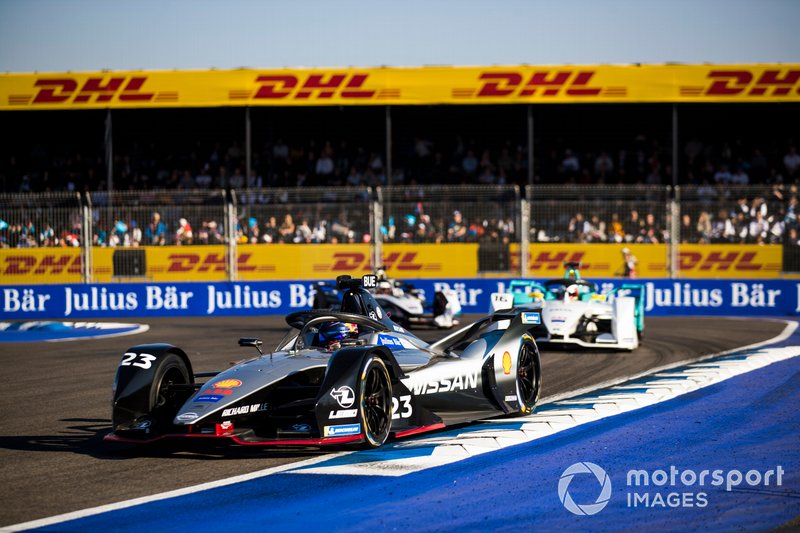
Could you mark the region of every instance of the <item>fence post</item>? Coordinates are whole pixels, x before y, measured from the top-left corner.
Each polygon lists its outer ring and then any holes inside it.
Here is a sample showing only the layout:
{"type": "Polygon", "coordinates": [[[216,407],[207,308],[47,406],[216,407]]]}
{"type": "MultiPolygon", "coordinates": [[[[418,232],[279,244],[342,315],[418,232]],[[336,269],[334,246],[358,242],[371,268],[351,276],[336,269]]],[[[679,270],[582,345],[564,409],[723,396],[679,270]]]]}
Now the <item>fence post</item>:
{"type": "Polygon", "coordinates": [[[521,198],[520,221],[520,254],[519,261],[521,277],[526,278],[529,276],[529,266],[530,244],[530,211],[531,205],[530,200],[526,197],[531,188],[526,188],[526,195],[521,198]]]}
{"type": "Polygon", "coordinates": [[[237,251],[236,228],[237,219],[236,196],[235,191],[231,190],[231,195],[229,201],[224,190],[223,197],[227,200],[223,203],[226,207],[226,219],[227,261],[228,281],[236,281],[238,277],[237,266],[237,251]]]}
{"type": "Polygon", "coordinates": [[[382,189],[378,187],[373,190],[371,188],[371,217],[372,245],[371,249],[372,257],[372,266],[374,270],[382,266],[383,250],[383,236],[381,230],[383,223],[382,189]]]}
{"type": "Polygon", "coordinates": [[[679,248],[681,239],[680,230],[681,226],[680,219],[681,215],[680,202],[680,187],[676,185],[672,190],[673,193],[669,201],[669,211],[671,218],[669,253],[670,276],[673,280],[679,277],[679,248]]]}
{"type": "Polygon", "coordinates": [[[93,282],[93,266],[92,239],[93,233],[92,222],[91,197],[88,191],[85,195],[86,201],[85,205],[81,200],[81,194],[77,193],[78,202],[81,207],[82,226],[82,275],[84,284],[88,284],[93,282]]]}

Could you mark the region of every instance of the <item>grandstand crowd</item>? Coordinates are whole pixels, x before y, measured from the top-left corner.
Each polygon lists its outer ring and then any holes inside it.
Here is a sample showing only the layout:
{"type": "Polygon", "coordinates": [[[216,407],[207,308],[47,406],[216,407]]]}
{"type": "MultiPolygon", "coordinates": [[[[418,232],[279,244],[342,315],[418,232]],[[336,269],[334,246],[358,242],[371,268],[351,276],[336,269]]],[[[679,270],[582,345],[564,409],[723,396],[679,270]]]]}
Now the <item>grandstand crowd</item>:
{"type": "MultiPolygon", "coordinates": [[[[114,146],[114,191],[236,191],[241,203],[234,235],[238,242],[265,243],[368,242],[375,237],[370,231],[368,193],[354,193],[346,201],[347,208],[327,209],[323,198],[313,206],[273,192],[278,189],[319,187],[329,189],[401,186],[409,190],[409,200],[386,212],[380,233],[385,242],[510,242],[518,239],[516,208],[450,203],[440,197],[425,198],[425,185],[526,185],[528,178],[528,155],[524,137],[511,127],[506,134],[487,129],[483,134],[451,134],[456,128],[426,136],[407,126],[396,140],[389,179],[382,137],[371,135],[335,136],[316,139],[290,132],[286,138],[274,132],[255,144],[250,172],[246,172],[245,153],[241,141],[203,140],[170,144],[128,138],[114,146]]],[[[693,193],[680,201],[679,242],[717,243],[722,242],[798,244],[797,182],[800,175],[800,156],[791,137],[727,135],[723,123],[712,129],[693,128],[704,136],[689,134],[680,149],[680,176],[673,176],[671,151],[658,129],[617,131],[606,139],[596,133],[566,137],[563,131],[536,142],[534,184],[561,184],[565,189],[603,185],[680,185],[693,193]],[[737,195],[736,187],[755,186],[737,195]]],[[[673,239],[665,207],[631,201],[621,204],[540,203],[533,197],[531,240],[535,242],[596,242],[663,243],[673,239]]],[[[32,142],[28,145],[10,143],[0,153],[0,184],[7,193],[59,191],[90,193],[106,189],[106,167],[102,143],[86,143],[79,152],[70,144],[32,142]]],[[[93,211],[94,243],[99,246],[182,245],[224,242],[225,234],[222,214],[206,215],[202,210],[182,213],[180,209],[105,212],[101,206],[93,211]]],[[[79,246],[80,222],[75,220],[8,220],[0,213],[0,246],[79,246]]]]}

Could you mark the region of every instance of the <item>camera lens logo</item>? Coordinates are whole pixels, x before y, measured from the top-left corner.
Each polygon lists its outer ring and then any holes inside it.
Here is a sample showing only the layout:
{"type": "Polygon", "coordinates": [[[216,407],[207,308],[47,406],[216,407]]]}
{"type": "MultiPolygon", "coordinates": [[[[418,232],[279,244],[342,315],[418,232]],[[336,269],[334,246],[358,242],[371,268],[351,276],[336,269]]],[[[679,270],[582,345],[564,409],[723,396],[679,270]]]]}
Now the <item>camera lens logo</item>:
{"type": "Polygon", "coordinates": [[[565,470],[559,480],[558,489],[559,498],[561,502],[567,510],[576,515],[593,515],[598,513],[607,505],[611,495],[611,481],[604,469],[593,463],[589,462],[582,462],[573,464],[565,470]],[[573,478],[576,474],[594,474],[601,487],[600,493],[595,502],[587,504],[579,504],[574,501],[568,491],[569,486],[573,478]]]}

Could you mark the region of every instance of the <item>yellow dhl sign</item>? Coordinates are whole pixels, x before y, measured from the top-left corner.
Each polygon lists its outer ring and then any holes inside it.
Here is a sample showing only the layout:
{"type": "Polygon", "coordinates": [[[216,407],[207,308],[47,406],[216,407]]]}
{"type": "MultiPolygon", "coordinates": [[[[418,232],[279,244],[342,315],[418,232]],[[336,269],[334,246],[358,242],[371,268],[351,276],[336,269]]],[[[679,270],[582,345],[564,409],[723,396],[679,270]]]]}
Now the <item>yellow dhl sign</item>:
{"type": "Polygon", "coordinates": [[[603,65],[391,68],[255,69],[188,71],[132,71],[73,73],[25,73],[0,75],[0,109],[69,109],[167,107],[373,105],[629,102],[755,102],[800,101],[800,64],[744,64],[740,65],[659,65],[619,66],[603,65]]]}
{"type": "MultiPolygon", "coordinates": [[[[652,245],[568,244],[531,243],[528,267],[530,277],[547,278],[557,276],[563,272],[565,262],[576,262],[581,264],[581,272],[586,278],[621,277],[624,270],[622,250],[626,245],[637,260],[637,277],[642,278],[660,278],[669,277],[669,246],[662,244],[652,245]]],[[[778,278],[782,269],[782,246],[699,244],[681,244],[678,248],[678,274],[684,278],[778,278]]],[[[519,246],[511,244],[513,271],[519,268],[519,246]]]]}
{"type": "MultiPolygon", "coordinates": [[[[183,246],[143,247],[134,249],[96,248],[92,250],[93,281],[98,282],[127,281],[221,281],[228,279],[226,250],[223,245],[183,246]],[[143,254],[144,271],[134,276],[123,264],[134,253],[143,254]],[[115,263],[120,267],[115,273],[115,263]],[[123,254],[115,260],[115,254],[123,254]]],[[[236,266],[239,280],[331,280],[342,274],[361,275],[372,271],[370,246],[366,244],[348,245],[278,245],[241,245],[237,247],[236,266]]],[[[478,244],[422,244],[416,245],[386,244],[384,248],[382,265],[390,275],[398,278],[475,277],[478,271],[477,256],[478,244]]],[[[54,283],[79,283],[83,281],[82,258],[79,248],[41,248],[37,249],[0,249],[0,266],[3,284],[54,283]]]]}
{"type": "MultiPolygon", "coordinates": [[[[359,275],[373,271],[370,245],[324,245],[242,245],[237,247],[237,270],[239,280],[331,280],[342,274],[359,275]]],[[[225,246],[220,245],[192,246],[143,247],[136,250],[144,254],[145,271],[135,277],[123,268],[115,273],[115,252],[129,252],[134,249],[96,248],[92,250],[93,281],[98,282],[129,281],[222,281],[228,278],[225,246]]],[[[728,278],[759,279],[780,277],[782,268],[782,247],[750,245],[683,245],[678,246],[679,276],[683,278],[728,278]]],[[[388,244],[384,246],[383,264],[390,276],[398,278],[469,278],[478,276],[478,244],[388,244]]],[[[83,282],[81,250],[75,248],[0,249],[0,284],[79,283],[83,282]]],[[[547,244],[533,243],[530,248],[529,273],[532,278],[548,278],[562,276],[565,262],[580,262],[582,274],[588,278],[620,277],[623,271],[622,245],[594,244],[547,244]]],[[[628,245],[637,261],[638,278],[669,278],[669,251],[667,245],[628,245]]],[[[519,246],[513,243],[510,247],[512,262],[511,275],[519,270],[519,246]]]]}

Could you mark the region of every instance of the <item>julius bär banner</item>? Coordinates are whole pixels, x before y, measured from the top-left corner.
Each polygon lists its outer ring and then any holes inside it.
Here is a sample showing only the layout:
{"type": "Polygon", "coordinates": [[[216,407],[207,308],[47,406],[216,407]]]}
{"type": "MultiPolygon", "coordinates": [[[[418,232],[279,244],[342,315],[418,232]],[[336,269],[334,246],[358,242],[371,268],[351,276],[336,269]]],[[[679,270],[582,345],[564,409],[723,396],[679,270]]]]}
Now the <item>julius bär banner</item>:
{"type": "MultiPolygon", "coordinates": [[[[565,261],[581,263],[581,273],[588,278],[622,276],[624,269],[622,250],[626,245],[637,260],[637,273],[639,278],[661,278],[670,276],[668,245],[662,244],[653,245],[530,243],[529,276],[536,278],[558,277],[563,273],[565,261]]],[[[779,277],[782,269],[782,246],[703,244],[681,244],[678,248],[678,277],[704,279],[763,279],[779,277]]],[[[511,245],[512,269],[518,271],[519,249],[518,245],[511,245]]]]}
{"type": "Polygon", "coordinates": [[[746,64],[735,65],[547,66],[377,68],[255,69],[192,71],[141,71],[11,74],[0,75],[0,109],[61,109],[246,106],[395,105],[454,104],[648,102],[782,102],[800,101],[800,64],[746,64]]]}
{"type": "MultiPolygon", "coordinates": [[[[312,306],[316,287],[311,281],[270,281],[196,282],[161,282],[29,285],[0,285],[0,320],[18,319],[37,320],[52,318],[74,319],[171,316],[205,316],[282,315],[312,306]]],[[[690,315],[709,316],[797,316],[800,312],[800,283],[795,280],[678,280],[653,279],[639,281],[643,286],[645,317],[690,315]]],[[[428,279],[410,280],[430,302],[437,290],[454,290],[464,313],[488,313],[492,292],[505,292],[511,279],[461,279],[443,278],[436,280],[428,279]]],[[[603,293],[617,287],[622,280],[595,278],[603,293]]]]}

